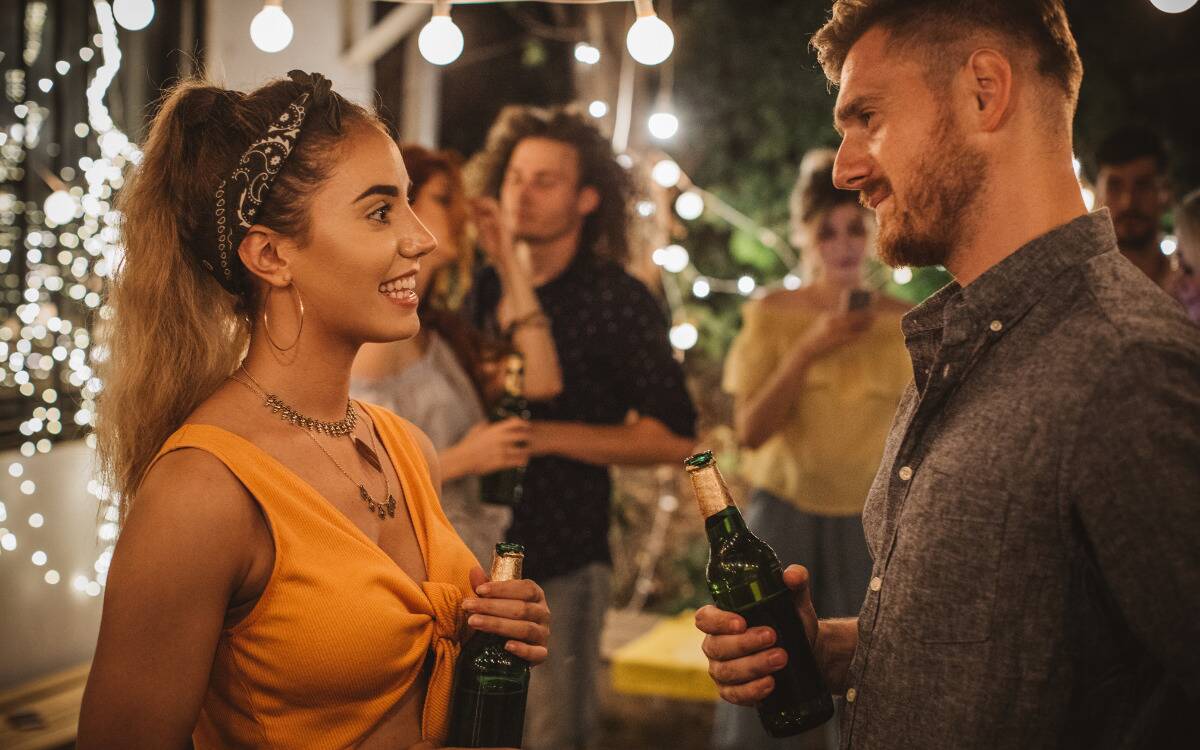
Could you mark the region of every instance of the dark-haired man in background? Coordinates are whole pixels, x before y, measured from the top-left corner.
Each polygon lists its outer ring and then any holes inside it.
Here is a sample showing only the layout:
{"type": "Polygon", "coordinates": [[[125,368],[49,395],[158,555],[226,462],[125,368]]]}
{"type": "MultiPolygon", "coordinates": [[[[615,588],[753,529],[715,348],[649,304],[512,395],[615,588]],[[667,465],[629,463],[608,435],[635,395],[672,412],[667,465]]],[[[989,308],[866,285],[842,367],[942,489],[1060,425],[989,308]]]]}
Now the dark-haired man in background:
{"type": "Polygon", "coordinates": [[[531,404],[534,421],[523,497],[515,510],[508,538],[527,546],[526,573],[540,582],[555,613],[548,660],[533,673],[528,702],[525,741],[527,750],[582,750],[594,743],[598,716],[599,641],[608,600],[611,559],[608,544],[611,485],[608,466],[681,462],[693,448],[696,413],[686,390],[681,365],[673,358],[664,311],[647,288],[624,270],[631,185],[609,142],[588,119],[571,110],[511,107],[502,112],[469,170],[476,192],[499,200],[501,211],[516,240],[528,246],[534,286],[547,319],[509,320],[497,274],[486,268],[474,291],[475,324],[500,331],[522,325],[550,325],[562,371],[563,391],[554,401],[531,404]]]}
{"type": "Polygon", "coordinates": [[[1097,167],[1096,194],[1097,206],[1109,208],[1120,252],[1162,289],[1186,306],[1193,291],[1177,256],[1172,257],[1162,254],[1160,230],[1163,217],[1170,201],[1167,154],[1160,138],[1150,130],[1134,126],[1128,126],[1116,130],[1107,136],[1096,150],[1095,160],[1097,167]]]}
{"type": "MultiPolygon", "coordinates": [[[[857,192],[878,214],[880,256],[893,265],[945,265],[956,281],[910,312],[902,322],[915,379],[903,398],[863,515],[874,575],[858,618],[817,621],[803,567],[785,572],[828,684],[843,698],[842,747],[935,750],[973,748],[1160,748],[1185,746],[1200,699],[1200,374],[1200,334],[1175,303],[1121,255],[1108,212],[1086,213],[1072,165],[1072,124],[1083,68],[1060,0],[840,0],[812,42],[829,79],[840,87],[834,120],[843,137],[833,181],[857,192]]],[[[747,630],[743,618],[706,606],[696,614],[712,676],[725,700],[749,705],[769,693],[780,655],[768,629],[747,630]]]]}

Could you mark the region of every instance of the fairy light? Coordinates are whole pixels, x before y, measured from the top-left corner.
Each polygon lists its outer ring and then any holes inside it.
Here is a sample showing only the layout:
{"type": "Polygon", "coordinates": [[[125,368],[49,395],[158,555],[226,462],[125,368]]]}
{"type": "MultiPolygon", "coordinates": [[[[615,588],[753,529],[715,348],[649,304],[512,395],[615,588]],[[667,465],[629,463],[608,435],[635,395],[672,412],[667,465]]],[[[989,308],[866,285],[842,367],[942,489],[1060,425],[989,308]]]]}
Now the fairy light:
{"type": "Polygon", "coordinates": [[[592,65],[599,63],[601,56],[601,51],[594,46],[586,42],[580,42],[575,45],[574,52],[574,56],[577,61],[583,64],[592,65]]]}
{"type": "MultiPolygon", "coordinates": [[[[95,137],[98,151],[58,170],[59,185],[41,205],[16,200],[16,196],[0,186],[0,224],[14,225],[15,213],[24,212],[24,236],[16,235],[11,246],[0,247],[0,264],[8,265],[23,252],[25,263],[23,286],[6,285],[18,298],[9,297],[10,325],[0,327],[0,379],[24,395],[27,411],[19,421],[18,432],[26,438],[19,446],[20,460],[10,462],[6,469],[19,494],[6,505],[0,501],[0,522],[12,523],[10,509],[33,530],[44,529],[54,518],[38,508],[39,488],[23,462],[52,451],[55,439],[67,431],[66,425],[86,429],[92,425],[96,398],[103,386],[92,368],[105,352],[96,346],[88,326],[94,314],[105,320],[111,313],[102,300],[103,283],[123,257],[118,229],[123,217],[112,207],[126,168],[141,161],[142,153],[114,123],[104,100],[122,62],[113,7],[104,0],[95,0],[93,6],[100,32],[77,54],[84,63],[92,62],[98,48],[100,56],[86,88],[87,122],[64,126],[79,139],[95,137]]],[[[9,175],[23,168],[25,153],[43,144],[42,124],[49,121],[49,110],[36,101],[26,101],[13,110],[23,120],[9,127],[0,140],[0,170],[9,175]]],[[[102,593],[117,531],[119,496],[95,481],[88,483],[88,494],[100,504],[104,520],[96,532],[103,549],[93,565],[95,575],[71,574],[73,588],[92,598],[102,593]]],[[[37,548],[25,559],[51,587],[63,579],[58,569],[47,568],[51,556],[37,548]]],[[[0,548],[10,552],[22,548],[23,523],[19,527],[0,529],[0,548]]],[[[58,59],[53,68],[63,77],[72,72],[71,62],[58,59]]],[[[41,27],[35,24],[25,28],[29,40],[40,41],[41,27]]],[[[149,0],[124,4],[125,10],[151,7],[149,0]]],[[[37,86],[43,93],[53,88],[54,80],[46,79],[37,86]]],[[[95,436],[89,433],[84,437],[88,447],[95,448],[95,436]]],[[[39,46],[27,42],[26,53],[39,46]]]]}

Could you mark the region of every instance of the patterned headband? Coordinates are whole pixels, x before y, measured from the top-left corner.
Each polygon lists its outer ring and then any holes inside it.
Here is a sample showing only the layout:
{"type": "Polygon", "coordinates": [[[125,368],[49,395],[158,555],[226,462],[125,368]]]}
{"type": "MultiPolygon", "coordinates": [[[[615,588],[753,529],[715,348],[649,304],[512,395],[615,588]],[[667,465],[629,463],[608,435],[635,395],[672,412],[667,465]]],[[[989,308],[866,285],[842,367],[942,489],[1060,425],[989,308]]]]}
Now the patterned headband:
{"type": "MultiPolygon", "coordinates": [[[[293,70],[287,76],[304,89],[271,124],[263,137],[253,142],[242,155],[235,170],[215,190],[214,203],[216,243],[204,248],[205,255],[199,263],[230,293],[240,295],[247,287],[246,271],[236,256],[240,243],[261,212],[276,178],[294,149],[299,137],[309,105],[323,105],[330,96],[331,82],[322,75],[293,70]]],[[[335,110],[333,119],[335,130],[340,121],[335,110]]]]}

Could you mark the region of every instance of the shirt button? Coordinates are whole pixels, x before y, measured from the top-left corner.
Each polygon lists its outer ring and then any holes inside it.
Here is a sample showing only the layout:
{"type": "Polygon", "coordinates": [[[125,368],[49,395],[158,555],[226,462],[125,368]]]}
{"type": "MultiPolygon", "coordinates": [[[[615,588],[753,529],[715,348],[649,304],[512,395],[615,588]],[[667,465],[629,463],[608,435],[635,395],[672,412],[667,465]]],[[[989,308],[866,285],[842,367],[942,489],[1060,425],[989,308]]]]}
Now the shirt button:
{"type": "Polygon", "coordinates": [[[853,688],[849,688],[846,692],[845,698],[848,703],[853,703],[856,699],[857,695],[857,691],[853,688]]]}
{"type": "Polygon", "coordinates": [[[1003,330],[1003,325],[1001,321],[997,320],[993,320],[989,326],[990,330],[997,333],[1003,330]]]}
{"type": "Polygon", "coordinates": [[[898,473],[899,477],[902,481],[906,481],[910,480],[913,475],[913,471],[910,466],[905,466],[900,469],[898,473]]]}
{"type": "Polygon", "coordinates": [[[871,590],[875,592],[881,591],[882,583],[882,579],[877,576],[872,578],[869,585],[871,590]]]}

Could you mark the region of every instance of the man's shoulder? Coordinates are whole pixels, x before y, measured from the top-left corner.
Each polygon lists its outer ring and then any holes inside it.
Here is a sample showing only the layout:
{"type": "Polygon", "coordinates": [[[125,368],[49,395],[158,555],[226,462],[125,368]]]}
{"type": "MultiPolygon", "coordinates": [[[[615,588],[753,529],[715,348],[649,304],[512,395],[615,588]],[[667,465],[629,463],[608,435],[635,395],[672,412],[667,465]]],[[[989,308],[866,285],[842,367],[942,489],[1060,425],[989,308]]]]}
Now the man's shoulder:
{"type": "MultiPolygon", "coordinates": [[[[1115,250],[1094,256],[1079,267],[1076,277],[1075,300],[1067,315],[1077,321],[1064,332],[1084,336],[1098,359],[1111,361],[1126,359],[1134,352],[1158,352],[1193,358],[1200,367],[1200,328],[1190,321],[1181,305],[1115,250]]],[[[1137,367],[1138,363],[1130,361],[1128,366],[1137,367]]]]}

